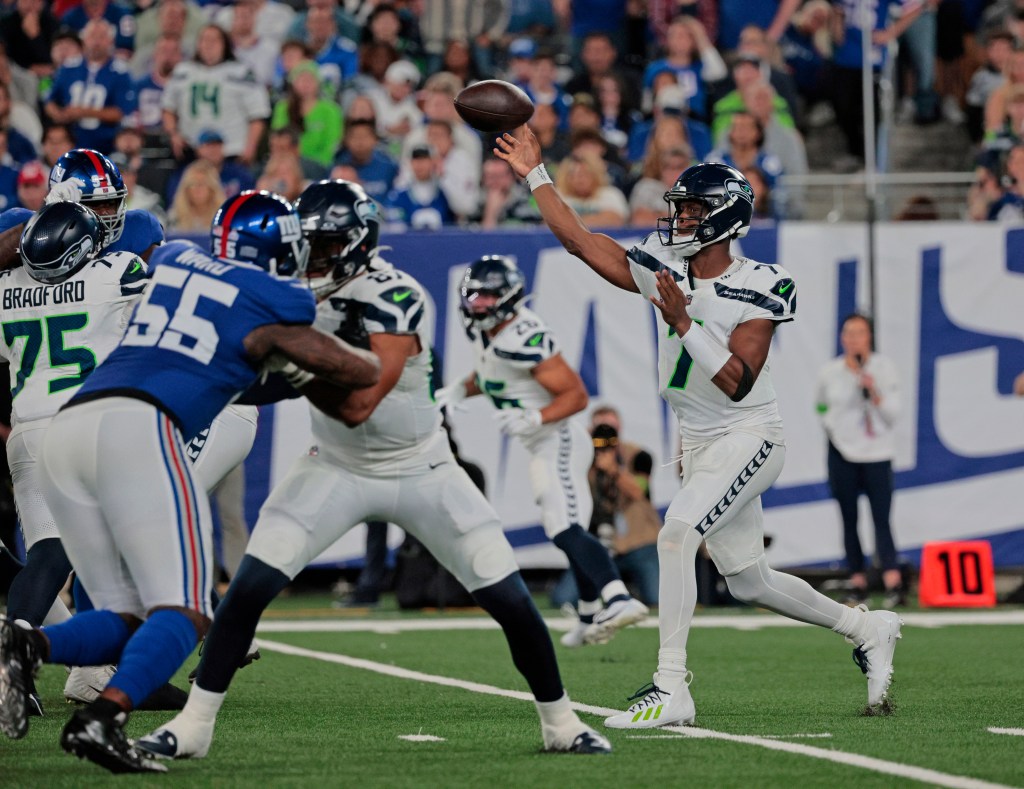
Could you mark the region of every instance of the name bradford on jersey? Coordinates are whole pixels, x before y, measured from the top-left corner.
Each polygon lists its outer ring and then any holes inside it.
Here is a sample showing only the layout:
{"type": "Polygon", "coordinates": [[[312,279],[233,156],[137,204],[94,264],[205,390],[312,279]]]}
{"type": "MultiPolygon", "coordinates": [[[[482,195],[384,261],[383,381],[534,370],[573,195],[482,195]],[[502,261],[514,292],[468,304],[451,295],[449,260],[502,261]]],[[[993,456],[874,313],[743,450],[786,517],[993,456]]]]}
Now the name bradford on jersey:
{"type": "Polygon", "coordinates": [[[9,310],[81,302],[85,300],[85,282],[81,280],[74,280],[54,285],[42,285],[34,287],[9,287],[3,290],[2,310],[9,310]]]}

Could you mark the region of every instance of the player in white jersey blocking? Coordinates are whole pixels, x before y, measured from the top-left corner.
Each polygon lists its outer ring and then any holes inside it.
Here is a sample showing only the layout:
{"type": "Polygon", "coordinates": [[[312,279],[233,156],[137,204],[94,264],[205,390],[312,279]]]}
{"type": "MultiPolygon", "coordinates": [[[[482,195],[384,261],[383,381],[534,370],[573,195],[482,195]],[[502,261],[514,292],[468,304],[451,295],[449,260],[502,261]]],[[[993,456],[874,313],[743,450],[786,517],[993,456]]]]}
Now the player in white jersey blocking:
{"type": "Polygon", "coordinates": [[[658,542],[660,571],[659,610],[660,648],[654,681],[639,690],[627,711],[606,719],[606,725],[621,729],[692,723],[696,712],[688,686],[686,644],[696,602],[695,556],[702,540],[736,599],[836,631],[855,643],[854,658],[868,678],[868,706],[879,707],[886,699],[901,622],[896,613],[844,606],[817,592],[799,578],[770,569],[764,554],[760,495],[779,477],[785,454],[783,431],[769,370],[769,349],[777,324],[793,319],[797,288],[785,268],[730,255],[730,240],[747,234],[752,214],[753,190],[740,172],[717,162],[687,168],[665,196],[671,215],[659,221],[659,230],[628,251],[608,236],[592,233],[557,193],[545,171],[536,137],[525,127],[498,139],[496,151],[530,187],[546,222],[566,248],[616,287],[643,295],[658,308],[668,328],[659,332],[659,387],[679,420],[683,450],[683,485],[670,504],[658,542]]]}
{"type": "Polygon", "coordinates": [[[455,405],[469,397],[486,394],[499,410],[495,415],[504,433],[519,438],[530,454],[529,477],[534,496],[541,509],[541,522],[549,539],[566,554],[580,590],[578,625],[562,636],[561,643],[570,647],[607,642],[617,630],[640,621],[649,613],[647,607],[630,596],[604,546],[587,531],[593,506],[587,475],[593,460],[593,443],[584,428],[568,418],[586,408],[588,397],[582,380],[563,358],[552,333],[536,313],[524,306],[525,277],[512,260],[503,256],[485,256],[470,264],[460,286],[461,312],[476,353],[475,371],[436,393],[439,405],[455,405]]]}
{"type": "Polygon", "coordinates": [[[381,381],[369,389],[350,393],[311,379],[301,386],[301,393],[340,422],[311,409],[314,446],[294,464],[266,499],[243,560],[210,628],[196,679],[184,711],[161,728],[137,740],[137,746],[158,757],[205,757],[211,745],[216,718],[234,673],[264,609],[309,562],[358,523],[371,519],[395,523],[418,538],[502,626],[516,665],[533,690],[547,750],[581,753],[608,753],[611,745],[577,717],[563,688],[548,631],[524,585],[496,513],[455,460],[429,385],[434,319],[421,284],[376,256],[379,223],[376,206],[360,186],[342,181],[323,181],[307,187],[296,204],[311,246],[310,283],[319,300],[316,327],[354,339],[365,324],[366,342],[381,360],[381,381]]]}

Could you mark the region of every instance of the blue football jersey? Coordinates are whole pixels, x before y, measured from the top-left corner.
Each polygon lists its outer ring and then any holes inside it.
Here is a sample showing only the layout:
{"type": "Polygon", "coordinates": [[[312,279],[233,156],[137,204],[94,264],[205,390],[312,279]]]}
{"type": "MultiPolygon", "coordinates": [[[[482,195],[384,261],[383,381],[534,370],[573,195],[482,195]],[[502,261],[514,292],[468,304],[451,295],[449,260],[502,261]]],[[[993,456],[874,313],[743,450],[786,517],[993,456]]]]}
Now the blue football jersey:
{"type": "MultiPolygon", "coordinates": [[[[103,252],[129,252],[140,255],[152,246],[161,244],[164,239],[163,227],[151,213],[137,209],[126,211],[125,226],[121,236],[115,243],[105,248],[103,252]]],[[[0,233],[27,222],[34,214],[26,208],[13,208],[0,213],[0,233]]]]}
{"type": "MultiPolygon", "coordinates": [[[[125,116],[133,113],[131,81],[126,65],[121,60],[111,60],[96,69],[92,68],[81,59],[77,58],[67,62],[57,70],[46,101],[51,101],[60,107],[76,106],[97,109],[116,107],[121,109],[125,116]]],[[[112,152],[115,135],[121,127],[121,122],[105,123],[96,118],[84,118],[71,125],[75,141],[81,147],[95,149],[105,154],[112,152]]]]}
{"type": "Polygon", "coordinates": [[[278,278],[255,266],[218,259],[188,241],[174,241],[155,249],[151,261],[154,271],[148,291],[136,308],[124,338],[106,361],[99,365],[70,403],[105,396],[132,396],[155,404],[176,421],[186,442],[210,423],[218,413],[261,375],[244,350],[244,338],[257,327],[270,324],[312,324],[317,314],[313,293],[301,280],[278,278]]]}

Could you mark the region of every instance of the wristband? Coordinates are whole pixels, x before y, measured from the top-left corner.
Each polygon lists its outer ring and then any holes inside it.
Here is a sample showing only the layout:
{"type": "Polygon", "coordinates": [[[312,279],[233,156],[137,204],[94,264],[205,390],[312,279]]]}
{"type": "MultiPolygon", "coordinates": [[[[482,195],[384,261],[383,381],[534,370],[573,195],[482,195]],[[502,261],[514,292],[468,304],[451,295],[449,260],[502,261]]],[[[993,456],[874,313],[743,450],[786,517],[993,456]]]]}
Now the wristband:
{"type": "Polygon", "coordinates": [[[543,163],[539,164],[528,173],[525,180],[531,191],[532,192],[542,185],[547,184],[554,184],[547,172],[543,163]]]}
{"type": "Polygon", "coordinates": [[[312,381],[315,376],[315,374],[300,367],[294,363],[289,361],[279,372],[292,387],[298,388],[312,381]]]}
{"type": "Polygon", "coordinates": [[[712,379],[725,366],[732,354],[721,346],[699,323],[693,321],[690,327],[682,337],[683,345],[695,363],[712,379]]]}

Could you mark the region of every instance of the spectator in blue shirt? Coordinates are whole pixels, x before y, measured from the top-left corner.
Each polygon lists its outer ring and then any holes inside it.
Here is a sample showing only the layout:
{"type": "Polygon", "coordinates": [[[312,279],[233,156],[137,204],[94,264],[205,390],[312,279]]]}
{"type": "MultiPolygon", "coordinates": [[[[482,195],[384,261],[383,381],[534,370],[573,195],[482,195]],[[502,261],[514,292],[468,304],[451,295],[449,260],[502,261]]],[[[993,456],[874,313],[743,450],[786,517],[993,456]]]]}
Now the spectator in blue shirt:
{"type": "Polygon", "coordinates": [[[391,191],[385,200],[390,221],[400,223],[413,230],[437,229],[444,225],[453,223],[455,219],[441,186],[437,173],[437,163],[430,148],[426,146],[416,146],[411,152],[410,167],[413,177],[407,187],[391,191]]]}
{"type": "Polygon", "coordinates": [[[359,65],[359,56],[355,43],[339,35],[334,15],[328,8],[314,7],[307,12],[305,42],[313,54],[313,58],[320,67],[322,79],[333,87],[336,94],[357,73],[359,65]]]}
{"type": "Polygon", "coordinates": [[[652,98],[650,93],[655,75],[664,71],[670,71],[675,75],[676,81],[683,89],[690,112],[699,118],[706,119],[708,114],[706,83],[720,80],[726,77],[728,73],[724,62],[708,38],[702,25],[693,17],[681,16],[671,22],[666,33],[666,57],[654,61],[645,70],[643,82],[648,107],[652,98]]]}
{"type": "Polygon", "coordinates": [[[392,189],[398,170],[396,162],[387,155],[379,144],[375,121],[368,119],[349,120],[346,126],[342,148],[336,156],[334,162],[335,166],[349,166],[355,169],[359,180],[369,196],[382,203],[386,202],[387,193],[392,189]]]}
{"type": "Polygon", "coordinates": [[[170,34],[162,34],[154,44],[150,68],[146,74],[132,83],[132,94],[131,101],[135,108],[134,125],[155,133],[162,133],[163,121],[162,96],[176,65],[182,61],[183,55],[180,38],[170,34]]]}
{"type": "MultiPolygon", "coordinates": [[[[254,188],[255,180],[250,169],[232,159],[228,159],[225,154],[224,139],[218,130],[208,129],[200,132],[197,140],[196,159],[209,162],[217,171],[226,199],[246,190],[254,188]]],[[[172,174],[168,180],[167,189],[167,204],[170,205],[173,201],[183,174],[183,169],[172,174]]]]}
{"type": "Polygon", "coordinates": [[[68,11],[61,19],[62,23],[84,35],[86,26],[89,22],[101,19],[111,24],[115,32],[115,45],[119,55],[129,58],[134,48],[134,39],[136,30],[135,19],[131,10],[109,0],[82,0],[81,5],[68,11]]]}

